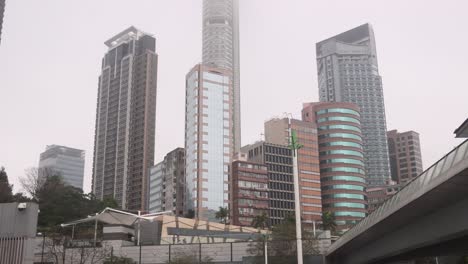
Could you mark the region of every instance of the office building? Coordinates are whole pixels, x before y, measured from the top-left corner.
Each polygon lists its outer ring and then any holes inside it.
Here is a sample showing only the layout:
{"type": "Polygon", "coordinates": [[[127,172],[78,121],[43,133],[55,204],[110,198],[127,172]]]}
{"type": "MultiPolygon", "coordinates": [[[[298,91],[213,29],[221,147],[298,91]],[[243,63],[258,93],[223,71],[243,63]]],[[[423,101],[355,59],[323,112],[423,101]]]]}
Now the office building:
{"type": "Polygon", "coordinates": [[[0,0],[0,44],[1,42],[1,37],[3,22],[4,13],[5,9],[5,0],[0,0]]]}
{"type": "Polygon", "coordinates": [[[386,133],[386,122],[382,81],[378,68],[375,39],[372,27],[368,23],[320,42],[316,46],[317,64],[319,88],[319,97],[321,102],[349,102],[357,104],[360,108],[364,153],[369,185],[383,185],[390,177],[390,171],[386,133]]]}
{"type": "Polygon", "coordinates": [[[368,200],[368,214],[370,214],[374,211],[395,194],[401,189],[401,185],[397,184],[394,182],[389,182],[387,185],[378,187],[373,187],[366,189],[367,196],[368,200]]]}
{"type": "Polygon", "coordinates": [[[102,71],[99,79],[94,150],[92,191],[99,200],[105,197],[113,197],[123,209],[132,210],[147,210],[147,196],[149,167],[154,164],[156,96],[157,68],[158,57],[155,51],[156,41],[154,37],[133,27],[129,27],[104,43],[109,48],[102,61],[102,71]]]}
{"type": "Polygon", "coordinates": [[[57,174],[63,179],[65,183],[78,188],[83,189],[84,168],[85,162],[85,152],[86,151],[57,145],[48,145],[43,153],[40,154],[39,169],[39,177],[45,176],[42,169],[50,170],[52,173],[57,174]]]}
{"type": "Polygon", "coordinates": [[[404,185],[423,172],[419,134],[414,131],[399,132],[396,130],[392,130],[387,132],[391,170],[391,176],[392,180],[400,184],[404,185]]]}
{"type": "Polygon", "coordinates": [[[185,150],[182,148],[177,148],[167,154],[161,162],[150,168],[149,177],[149,212],[153,213],[165,211],[171,211],[178,216],[183,216],[184,212],[185,172],[184,174],[185,166],[185,150]]]}
{"type": "Polygon", "coordinates": [[[268,215],[268,174],[267,167],[261,164],[245,161],[238,160],[233,162],[231,167],[232,175],[232,208],[231,212],[232,218],[231,224],[241,226],[251,226],[255,216],[264,214],[268,215]]]}
{"type": "MultiPolygon", "coordinates": [[[[302,146],[298,151],[298,170],[301,208],[302,222],[309,224],[314,222],[321,221],[322,211],[322,207],[320,179],[320,173],[317,134],[317,129],[315,123],[291,119],[290,124],[292,130],[296,131],[297,140],[302,146]]],[[[290,145],[289,123],[289,118],[275,118],[265,122],[265,141],[270,143],[288,146],[290,145]]]]}
{"type": "Polygon", "coordinates": [[[365,189],[367,185],[365,171],[359,108],[357,105],[350,103],[342,103],[330,102],[328,103],[308,103],[303,105],[302,116],[303,120],[309,122],[316,124],[318,131],[319,154],[320,166],[323,212],[331,212],[335,217],[338,231],[346,231],[367,215],[367,206],[365,189]]]}
{"type": "Polygon", "coordinates": [[[232,112],[231,112],[233,123],[232,129],[234,144],[234,153],[239,152],[241,145],[240,85],[239,26],[239,0],[203,0],[203,17],[202,21],[203,29],[203,39],[202,56],[203,64],[218,68],[227,69],[232,75],[233,97],[232,112]]]}
{"type": "Polygon", "coordinates": [[[215,221],[215,213],[221,207],[229,208],[229,169],[233,156],[232,108],[233,98],[231,73],[229,71],[204,65],[198,64],[186,76],[185,148],[186,152],[186,213],[192,210],[198,219],[215,221]]]}
{"type": "Polygon", "coordinates": [[[279,225],[285,217],[294,217],[295,202],[294,201],[294,186],[293,175],[292,152],[290,148],[283,145],[279,145],[261,141],[251,145],[244,146],[241,151],[247,154],[249,161],[266,165],[268,170],[269,210],[269,226],[279,225]]]}

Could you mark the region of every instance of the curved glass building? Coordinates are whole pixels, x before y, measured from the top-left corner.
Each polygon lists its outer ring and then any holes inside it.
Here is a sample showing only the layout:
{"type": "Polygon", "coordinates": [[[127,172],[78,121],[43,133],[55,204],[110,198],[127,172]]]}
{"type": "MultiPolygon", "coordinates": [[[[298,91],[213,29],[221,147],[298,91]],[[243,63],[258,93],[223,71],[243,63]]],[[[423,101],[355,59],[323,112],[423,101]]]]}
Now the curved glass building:
{"type": "Polygon", "coordinates": [[[362,142],[362,138],[359,107],[351,103],[342,103],[330,102],[328,103],[312,103],[304,104],[302,112],[303,120],[317,124],[318,134],[321,185],[322,193],[322,204],[323,212],[331,212],[335,217],[338,231],[346,231],[367,215],[367,200],[365,191],[366,183],[366,177],[362,142]]]}

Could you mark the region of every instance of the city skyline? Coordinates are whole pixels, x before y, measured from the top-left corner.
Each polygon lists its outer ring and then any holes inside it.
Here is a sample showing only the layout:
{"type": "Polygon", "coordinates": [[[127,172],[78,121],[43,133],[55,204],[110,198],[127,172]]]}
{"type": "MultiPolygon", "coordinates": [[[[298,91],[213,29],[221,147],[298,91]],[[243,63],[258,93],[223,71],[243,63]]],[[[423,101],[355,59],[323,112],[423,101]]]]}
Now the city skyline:
{"type": "MultiPolygon", "coordinates": [[[[6,131],[4,136],[2,133],[2,138],[9,138],[11,142],[2,142],[5,147],[5,151],[0,153],[0,159],[3,165],[12,177],[12,181],[15,185],[15,189],[20,188],[16,177],[24,175],[23,170],[30,166],[37,164],[37,157],[43,145],[55,142],[65,145],[72,145],[84,149],[90,154],[93,149],[89,147],[92,140],[92,122],[83,120],[93,119],[95,108],[95,98],[96,80],[98,73],[95,66],[87,62],[93,61],[96,65],[96,58],[95,54],[101,55],[103,50],[98,43],[102,43],[102,37],[117,32],[130,25],[134,24],[146,30],[155,34],[156,38],[160,38],[168,41],[170,35],[165,34],[165,38],[161,37],[157,30],[153,30],[155,22],[143,22],[137,18],[133,18],[136,22],[132,22],[130,18],[108,27],[104,29],[105,23],[99,27],[99,31],[76,30],[76,35],[77,39],[87,36],[86,43],[82,43],[86,49],[94,49],[90,56],[86,55],[81,58],[82,54],[76,51],[79,57],[74,57],[79,67],[70,65],[73,74],[67,74],[58,77],[56,81],[50,80],[49,76],[53,75],[51,69],[60,70],[62,64],[67,65],[66,60],[61,59],[64,53],[60,53],[62,44],[70,42],[60,38],[56,39],[58,43],[50,47],[40,46],[45,52],[51,48],[58,48],[56,53],[44,52],[44,54],[48,54],[47,58],[52,66],[48,65],[44,65],[39,69],[35,61],[31,61],[32,66],[25,66],[27,70],[34,66],[42,76],[32,73],[31,78],[25,78],[36,81],[33,83],[42,89],[31,90],[32,85],[28,85],[28,80],[19,80],[16,77],[13,82],[13,77],[20,75],[19,66],[11,59],[12,54],[16,54],[21,57],[30,53],[24,48],[24,54],[18,54],[14,52],[15,48],[13,46],[20,48],[25,46],[18,43],[24,39],[20,36],[13,35],[13,28],[17,32],[27,35],[31,33],[28,37],[37,38],[34,33],[27,31],[18,25],[18,21],[21,17],[19,11],[21,4],[10,1],[5,14],[4,31],[2,35],[2,46],[0,46],[0,79],[5,80],[6,86],[11,93],[6,95],[2,90],[2,97],[7,98],[7,102],[2,107],[2,112],[7,113],[8,108],[16,109],[17,107],[8,102],[21,97],[25,91],[30,92],[30,97],[35,99],[36,103],[27,97],[17,105],[23,107],[27,106],[34,107],[36,113],[32,113],[28,111],[19,112],[15,118],[23,121],[27,126],[18,124],[18,121],[12,120],[10,116],[6,116],[6,123],[11,125],[19,130],[18,136],[6,131]],[[70,116],[74,123],[65,125],[58,126],[50,123],[45,117],[53,120],[57,117],[56,108],[62,104],[56,100],[60,95],[64,96],[75,96],[78,102],[83,100],[84,106],[78,105],[74,102],[67,102],[72,107],[79,106],[80,110],[79,112],[70,111],[69,107],[64,110],[60,111],[70,116]],[[39,134],[35,137],[31,137],[29,126],[34,126],[39,134]],[[12,157],[10,153],[26,153],[24,158],[12,157]],[[72,78],[76,84],[66,82],[64,78],[72,78]],[[20,138],[25,139],[25,147],[18,143],[20,138]],[[38,114],[42,117],[32,121],[31,118],[38,114]],[[58,91],[56,95],[50,96],[51,91],[58,91]],[[15,145],[18,147],[16,152],[12,151],[15,145]],[[5,61],[13,63],[7,67],[5,61]],[[153,25],[152,27],[146,27],[147,23],[153,25]],[[31,139],[36,139],[33,146],[31,139]],[[82,77],[86,80],[84,83],[80,79],[82,77]],[[60,84],[67,83],[66,87],[60,84]],[[57,137],[57,140],[52,140],[53,137],[57,137]],[[75,134],[69,132],[76,130],[75,134]],[[91,108],[88,110],[83,110],[86,108],[91,108]]],[[[419,35],[414,30],[414,26],[405,31],[392,30],[392,27],[403,28],[401,24],[404,20],[389,27],[383,20],[379,20],[376,13],[375,17],[370,17],[364,21],[361,19],[352,19],[349,21],[341,21],[341,24],[336,22],[328,27],[321,30],[309,30],[310,34],[314,36],[312,41],[308,39],[307,44],[347,30],[368,21],[374,25],[374,29],[378,39],[379,71],[384,77],[386,106],[386,110],[388,118],[388,127],[404,130],[415,130],[420,132],[421,136],[421,142],[424,159],[424,164],[432,164],[442,154],[456,144],[451,133],[446,132],[444,128],[451,127],[447,131],[452,131],[464,118],[465,113],[457,113],[455,106],[467,91],[457,90],[451,90],[461,92],[460,96],[454,96],[453,93],[445,95],[447,90],[456,89],[456,80],[458,80],[454,73],[449,73],[456,68],[463,68],[466,64],[466,60],[463,54],[450,65],[444,65],[447,69],[441,69],[436,61],[443,62],[449,60],[435,55],[430,59],[435,63],[431,68],[425,67],[422,63],[414,64],[414,61],[405,62],[405,65],[398,64],[398,70],[394,67],[398,61],[393,61],[390,54],[395,54],[398,52],[405,54],[408,49],[415,48],[415,44],[405,43],[406,46],[404,50],[397,41],[391,41],[391,37],[400,36],[404,36],[413,29],[413,34],[419,35]],[[454,115],[446,119],[439,119],[443,122],[438,124],[442,128],[425,127],[425,122],[438,117],[440,113],[423,105],[417,109],[409,102],[418,96],[416,92],[423,93],[428,105],[434,105],[436,101],[443,100],[450,100],[449,108],[453,105],[454,115]],[[426,143],[436,139],[442,139],[446,141],[438,146],[432,146],[426,143]],[[399,113],[396,106],[403,106],[407,113],[399,113]],[[436,87],[441,87],[444,86],[444,93],[442,94],[436,90],[436,87]],[[434,95],[430,95],[426,91],[432,87],[434,95]],[[411,76],[407,76],[407,71],[411,71],[411,76]],[[415,65],[420,66],[421,69],[414,68],[415,65]],[[413,92],[408,88],[414,88],[413,92]],[[423,75],[424,70],[428,71],[423,75]],[[439,74],[440,70],[444,74],[439,74]],[[401,78],[401,75],[407,78],[401,78]],[[402,96],[403,93],[408,96],[402,96]]],[[[248,136],[244,136],[244,143],[250,143],[260,138],[261,129],[263,125],[263,121],[271,117],[276,113],[281,113],[283,109],[289,112],[295,109],[304,101],[317,101],[314,93],[317,86],[315,78],[315,68],[312,64],[315,60],[314,52],[310,50],[306,53],[307,49],[300,45],[301,55],[312,61],[312,63],[302,64],[312,67],[301,67],[299,73],[302,75],[307,74],[307,77],[293,80],[297,76],[295,71],[287,74],[288,78],[282,78],[278,76],[274,83],[266,78],[272,69],[268,67],[267,63],[273,62],[262,56],[267,54],[254,48],[271,39],[259,40],[261,36],[266,37],[270,32],[267,30],[261,34],[258,38],[253,38],[251,30],[253,26],[245,27],[245,25],[250,24],[254,21],[256,30],[266,26],[261,21],[253,20],[252,10],[258,11],[254,7],[264,5],[266,2],[258,1],[253,1],[248,4],[241,1],[241,15],[247,18],[243,28],[241,19],[241,32],[247,31],[243,38],[241,49],[244,49],[249,46],[243,56],[243,62],[248,70],[243,70],[243,87],[249,87],[242,90],[255,89],[256,93],[243,92],[243,112],[251,113],[247,120],[243,120],[245,127],[249,127],[249,131],[242,131],[248,136]],[[259,99],[261,94],[265,95],[264,101],[268,101],[263,110],[256,113],[258,107],[254,102],[259,99]],[[280,94],[287,98],[290,104],[279,105],[276,99],[280,94]],[[296,90],[280,90],[288,81],[292,82],[290,87],[296,90]],[[258,66],[262,59],[266,61],[263,68],[258,66]],[[305,87],[304,89],[294,88],[296,86],[301,86],[305,87]],[[248,71],[254,68],[258,69],[250,73],[248,71]],[[259,54],[253,56],[248,56],[254,54],[252,50],[259,54]],[[282,110],[271,110],[279,107],[282,110]],[[250,9],[242,9],[242,8],[248,6],[250,9]],[[242,15],[242,11],[245,11],[246,15],[242,15]],[[311,80],[307,83],[303,80],[311,80]],[[304,100],[304,96],[309,97],[304,100]]],[[[182,104],[179,101],[173,109],[163,102],[164,112],[171,112],[178,108],[175,112],[178,121],[173,128],[167,117],[162,117],[162,122],[162,127],[166,127],[160,132],[160,137],[167,139],[156,152],[158,157],[154,160],[161,160],[161,157],[171,149],[179,146],[183,146],[183,113],[183,108],[179,109],[182,104]],[[174,134],[174,140],[169,136],[174,134]]],[[[200,60],[199,44],[196,44],[197,48],[186,53],[193,53],[187,62],[177,65],[170,65],[170,67],[165,69],[166,72],[177,68],[179,73],[166,77],[164,91],[161,92],[165,97],[157,102],[165,101],[169,101],[172,96],[176,97],[183,93],[183,89],[184,75],[193,64],[200,60]],[[168,96],[171,95],[170,90],[179,90],[176,95],[168,96]]],[[[189,23],[184,24],[184,27],[191,23],[197,24],[197,31],[190,35],[191,40],[196,35],[200,34],[200,25],[199,21],[201,6],[201,1],[188,4],[195,9],[188,11],[183,11],[193,16],[189,23]]],[[[431,43],[425,43],[426,47],[420,47],[413,55],[420,59],[423,58],[422,53],[428,49],[440,49],[447,46],[442,45],[434,38],[431,43]]],[[[260,12],[260,16],[262,19],[270,17],[280,10],[279,5],[271,4],[266,11],[260,12]]],[[[42,26],[43,30],[41,33],[46,37],[52,33],[43,25],[52,21],[39,21],[37,25],[32,25],[32,30],[37,26],[42,26]]],[[[442,32],[446,37],[454,36],[457,26],[461,23],[455,23],[455,29],[449,29],[447,26],[447,32],[442,32]]],[[[88,187],[90,178],[90,164],[93,164],[87,160],[86,165],[86,176],[88,187]]],[[[298,54],[289,50],[284,50],[287,55],[293,58],[299,59],[298,54]]],[[[288,11],[293,10],[298,12],[299,8],[293,4],[288,11]]],[[[446,56],[452,60],[451,50],[447,50],[446,56]]],[[[273,28],[286,24],[278,23],[270,25],[273,28]]],[[[306,19],[304,14],[300,13],[297,19],[306,19]]],[[[449,10],[456,11],[446,7],[440,11],[445,13],[449,10]]],[[[43,62],[45,57],[42,54],[37,60],[43,62]]],[[[408,21],[409,14],[404,13],[402,16],[408,21]]],[[[302,38],[294,38],[290,33],[285,38],[292,36],[294,41],[302,38]]],[[[284,45],[285,42],[280,39],[278,45],[284,45]]],[[[458,16],[453,16],[453,19],[460,22],[458,16]]],[[[423,27],[422,31],[427,33],[428,28],[423,27]]],[[[445,29],[442,24],[436,29],[445,29]]],[[[425,18],[424,22],[429,24],[429,19],[425,18]]],[[[82,12],[82,9],[78,8],[76,12],[82,12]]],[[[66,8],[58,3],[59,8],[66,8]]],[[[197,43],[196,39],[189,42],[197,43]]],[[[299,116],[296,109],[295,117],[299,116]]],[[[415,21],[415,25],[422,26],[415,21]]],[[[165,44],[167,51],[169,44],[165,44]]],[[[62,45],[68,49],[69,45],[62,45]]],[[[170,56],[170,52],[163,56],[170,56]]],[[[285,97],[280,99],[285,102],[285,97]]],[[[26,9],[28,15],[32,15],[26,9]]],[[[377,9],[378,13],[383,11],[377,9]]],[[[77,56],[73,54],[68,54],[71,56],[77,56]]],[[[429,10],[427,14],[432,14],[429,10]]],[[[307,23],[307,25],[312,25],[312,23],[307,23]]],[[[283,61],[285,57],[280,57],[283,61]]],[[[171,115],[171,120],[175,117],[171,115]]],[[[10,130],[17,131],[15,128],[10,130]]],[[[169,9],[173,12],[175,9],[169,9]]],[[[158,118],[162,116],[159,113],[158,118]]],[[[445,21],[441,23],[449,23],[445,21]]],[[[280,56],[282,54],[274,54],[280,56]]],[[[303,60],[301,56],[300,61],[303,60]]]]}

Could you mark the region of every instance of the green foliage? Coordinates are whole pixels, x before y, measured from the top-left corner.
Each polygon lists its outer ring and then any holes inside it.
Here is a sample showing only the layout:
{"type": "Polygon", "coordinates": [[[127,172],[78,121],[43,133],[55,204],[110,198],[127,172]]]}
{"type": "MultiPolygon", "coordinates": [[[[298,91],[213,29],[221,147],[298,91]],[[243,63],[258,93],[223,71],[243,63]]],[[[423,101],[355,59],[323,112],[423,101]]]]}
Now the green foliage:
{"type": "Polygon", "coordinates": [[[335,235],[337,226],[336,224],[334,215],[330,212],[323,212],[322,217],[322,228],[325,230],[330,230],[331,233],[335,235]]]}
{"type": "Polygon", "coordinates": [[[84,194],[81,189],[65,184],[60,176],[48,176],[44,183],[38,189],[36,193],[36,198],[39,204],[40,211],[38,224],[41,229],[49,229],[63,223],[83,218],[100,211],[106,207],[117,207],[116,201],[112,198],[107,198],[102,201],[97,200],[92,194],[84,194]]]}
{"type": "Polygon", "coordinates": [[[218,219],[222,222],[220,223],[226,224],[228,216],[228,209],[224,207],[219,207],[219,209],[216,213],[215,215],[216,219],[218,219]]]}
{"type": "Polygon", "coordinates": [[[114,256],[113,257],[109,257],[104,260],[103,264],[132,264],[136,263],[133,259],[124,257],[120,257],[114,256]]]}
{"type": "Polygon", "coordinates": [[[6,172],[4,167],[1,167],[0,170],[0,203],[4,203],[13,202],[13,196],[12,189],[12,185],[10,185],[8,180],[8,176],[6,172]]]}
{"type": "Polygon", "coordinates": [[[264,211],[263,213],[254,217],[252,221],[251,225],[256,228],[266,229],[268,226],[268,216],[264,211]]]}

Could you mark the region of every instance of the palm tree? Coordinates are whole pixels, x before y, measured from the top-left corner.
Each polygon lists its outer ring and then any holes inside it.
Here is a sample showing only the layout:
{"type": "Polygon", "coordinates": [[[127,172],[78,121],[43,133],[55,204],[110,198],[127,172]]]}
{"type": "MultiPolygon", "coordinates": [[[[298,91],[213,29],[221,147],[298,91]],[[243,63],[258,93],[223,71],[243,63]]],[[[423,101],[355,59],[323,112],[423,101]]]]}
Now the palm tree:
{"type": "Polygon", "coordinates": [[[325,230],[330,230],[331,233],[334,234],[336,230],[337,226],[335,220],[335,216],[330,212],[324,212],[322,215],[322,228],[325,230]]]}
{"type": "Polygon", "coordinates": [[[252,221],[251,225],[256,228],[266,229],[268,222],[268,216],[264,211],[262,214],[258,215],[255,216],[252,221]]]}
{"type": "Polygon", "coordinates": [[[220,219],[221,223],[226,224],[228,215],[228,209],[224,207],[219,207],[219,209],[216,213],[215,215],[216,219],[220,219]]]}

